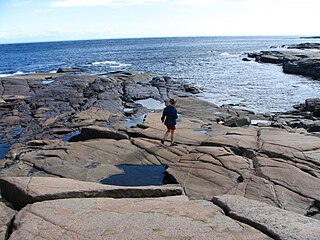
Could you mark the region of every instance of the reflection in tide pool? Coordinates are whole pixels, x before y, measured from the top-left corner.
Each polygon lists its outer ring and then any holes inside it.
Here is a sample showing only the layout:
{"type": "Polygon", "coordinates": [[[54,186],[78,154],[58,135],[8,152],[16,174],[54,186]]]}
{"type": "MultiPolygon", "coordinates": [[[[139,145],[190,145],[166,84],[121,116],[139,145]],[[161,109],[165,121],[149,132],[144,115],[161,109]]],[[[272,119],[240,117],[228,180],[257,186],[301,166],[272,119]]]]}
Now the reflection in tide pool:
{"type": "Polygon", "coordinates": [[[43,80],[42,83],[46,85],[54,82],[56,80],[43,80]]]}
{"type": "Polygon", "coordinates": [[[165,107],[165,103],[162,102],[154,99],[152,98],[147,98],[149,99],[144,99],[135,101],[135,103],[140,104],[144,107],[148,109],[163,109],[165,107]]]}
{"type": "Polygon", "coordinates": [[[131,128],[129,127],[135,126],[139,124],[142,124],[146,115],[147,114],[143,114],[143,115],[136,118],[130,119],[125,119],[125,127],[127,128],[131,128]]]}
{"type": "Polygon", "coordinates": [[[117,167],[123,171],[124,173],[111,176],[100,181],[100,183],[109,185],[128,186],[147,186],[154,185],[159,186],[164,184],[165,170],[165,166],[161,165],[118,165],[117,167]]]}

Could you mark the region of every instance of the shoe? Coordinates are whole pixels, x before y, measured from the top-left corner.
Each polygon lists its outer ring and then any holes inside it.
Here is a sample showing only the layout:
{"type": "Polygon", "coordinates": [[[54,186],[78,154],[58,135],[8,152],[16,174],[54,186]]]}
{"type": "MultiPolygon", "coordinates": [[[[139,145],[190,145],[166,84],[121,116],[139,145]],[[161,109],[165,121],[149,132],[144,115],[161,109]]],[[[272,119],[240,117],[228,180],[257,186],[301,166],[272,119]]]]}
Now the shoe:
{"type": "Polygon", "coordinates": [[[171,143],[170,147],[171,146],[177,146],[177,144],[175,143],[171,143]]]}
{"type": "Polygon", "coordinates": [[[164,144],[164,140],[162,138],[161,143],[162,144],[164,144]]]}

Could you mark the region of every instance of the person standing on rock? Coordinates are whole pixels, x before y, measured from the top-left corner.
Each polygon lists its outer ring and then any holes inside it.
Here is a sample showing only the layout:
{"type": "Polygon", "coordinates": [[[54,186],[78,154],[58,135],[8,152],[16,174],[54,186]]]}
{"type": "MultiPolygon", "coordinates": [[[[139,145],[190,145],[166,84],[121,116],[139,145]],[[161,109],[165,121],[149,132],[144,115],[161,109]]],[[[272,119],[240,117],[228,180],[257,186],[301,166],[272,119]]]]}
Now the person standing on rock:
{"type": "Polygon", "coordinates": [[[177,111],[175,106],[177,101],[174,99],[170,99],[169,102],[170,104],[166,107],[164,109],[162,114],[161,121],[166,125],[167,129],[161,142],[163,145],[165,141],[170,132],[171,134],[171,146],[175,145],[174,142],[174,135],[176,127],[176,119],[178,118],[177,111]]]}

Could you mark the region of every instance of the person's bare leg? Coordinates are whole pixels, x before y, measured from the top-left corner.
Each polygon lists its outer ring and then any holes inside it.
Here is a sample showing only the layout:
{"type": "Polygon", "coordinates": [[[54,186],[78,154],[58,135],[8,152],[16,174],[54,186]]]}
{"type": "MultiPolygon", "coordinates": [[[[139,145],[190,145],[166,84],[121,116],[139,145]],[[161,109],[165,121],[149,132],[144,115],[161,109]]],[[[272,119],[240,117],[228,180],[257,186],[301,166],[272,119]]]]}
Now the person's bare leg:
{"type": "Polygon", "coordinates": [[[164,135],[163,139],[162,139],[161,143],[164,144],[165,139],[167,138],[170,131],[169,128],[164,135]]]}
{"type": "Polygon", "coordinates": [[[174,136],[175,130],[171,130],[170,133],[171,131],[171,144],[174,144],[174,136]]]}

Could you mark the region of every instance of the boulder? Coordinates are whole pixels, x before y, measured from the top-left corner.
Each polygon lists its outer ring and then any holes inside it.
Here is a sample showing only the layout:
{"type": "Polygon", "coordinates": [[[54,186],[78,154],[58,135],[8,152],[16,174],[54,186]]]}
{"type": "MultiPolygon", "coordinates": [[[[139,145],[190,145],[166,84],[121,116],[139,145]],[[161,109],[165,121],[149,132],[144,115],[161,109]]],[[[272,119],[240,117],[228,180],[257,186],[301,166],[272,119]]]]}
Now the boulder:
{"type": "MultiPolygon", "coordinates": [[[[303,49],[301,50],[308,49],[320,49],[320,43],[301,43],[299,44],[295,44],[288,46],[288,49],[303,49]]],[[[316,36],[314,37],[309,37],[312,38],[320,38],[320,37],[316,36]]]]}
{"type": "Polygon", "coordinates": [[[29,205],[22,209],[16,216],[13,226],[13,231],[10,237],[13,240],[22,238],[26,240],[30,239],[98,239],[188,239],[214,239],[221,240],[228,239],[259,240],[270,239],[268,236],[245,224],[228,218],[220,208],[207,201],[191,201],[184,197],[165,197],[167,198],[127,199],[95,198],[73,199],[66,199],[47,201],[37,203],[29,205]]]}
{"type": "Polygon", "coordinates": [[[7,201],[11,202],[16,209],[20,209],[31,203],[57,199],[72,198],[87,198],[100,197],[123,198],[134,198],[157,197],[162,197],[178,195],[182,195],[183,191],[181,187],[173,185],[163,186],[152,186],[132,187],[128,187],[108,185],[104,185],[96,183],[80,181],[64,178],[36,177],[14,177],[10,178],[0,178],[0,186],[2,195],[7,201]]]}
{"type": "Polygon", "coordinates": [[[306,111],[310,111],[313,112],[317,106],[320,106],[320,99],[318,98],[309,98],[305,100],[305,104],[304,107],[306,111]]]}
{"type": "Polygon", "coordinates": [[[250,118],[246,117],[244,118],[233,118],[223,123],[223,125],[231,127],[241,127],[250,125],[251,121],[250,118]]]}
{"type": "Polygon", "coordinates": [[[128,136],[124,133],[110,129],[110,128],[101,127],[97,126],[90,126],[86,127],[82,127],[81,129],[81,133],[80,134],[73,137],[68,142],[84,141],[91,139],[97,139],[102,138],[119,140],[124,139],[128,139],[128,136]]]}
{"type": "Polygon", "coordinates": [[[288,46],[289,49],[298,49],[300,50],[272,51],[261,51],[258,53],[254,53],[248,54],[248,57],[255,57],[256,61],[261,62],[277,64],[281,64],[285,73],[301,75],[308,77],[311,77],[315,79],[320,79],[320,56],[319,51],[303,51],[303,49],[319,49],[319,44],[317,43],[313,44],[306,43],[302,44],[288,46]]]}
{"type": "Polygon", "coordinates": [[[8,207],[1,201],[0,202],[0,238],[1,240],[5,240],[8,239],[11,228],[12,221],[16,213],[16,211],[8,207]]]}
{"type": "Polygon", "coordinates": [[[287,60],[282,57],[283,56],[278,57],[280,56],[268,55],[261,55],[259,59],[259,61],[266,63],[282,64],[283,63],[287,61],[287,60]]]}
{"type": "Polygon", "coordinates": [[[308,60],[304,60],[293,62],[288,62],[283,64],[283,69],[284,73],[287,73],[301,75],[311,77],[315,79],[320,79],[320,60],[318,59],[306,59],[308,60]]]}
{"type": "Polygon", "coordinates": [[[185,86],[184,84],[185,91],[193,94],[197,94],[200,93],[200,90],[196,87],[190,84],[186,84],[185,86]]]}
{"type": "Polygon", "coordinates": [[[74,73],[83,72],[83,69],[79,68],[59,68],[57,71],[57,73],[74,73]]]}
{"type": "Polygon", "coordinates": [[[313,219],[288,211],[282,210],[261,202],[250,200],[239,196],[226,195],[222,196],[217,196],[212,199],[212,202],[223,208],[227,215],[237,220],[248,224],[257,229],[258,229],[274,239],[297,239],[295,240],[305,239],[314,240],[319,239],[320,229],[320,221],[313,219]]]}
{"type": "Polygon", "coordinates": [[[161,98],[158,89],[155,87],[145,83],[146,84],[140,83],[141,84],[133,83],[126,83],[128,84],[124,84],[124,99],[131,100],[138,100],[143,99],[152,98],[160,100],[161,98]]]}

